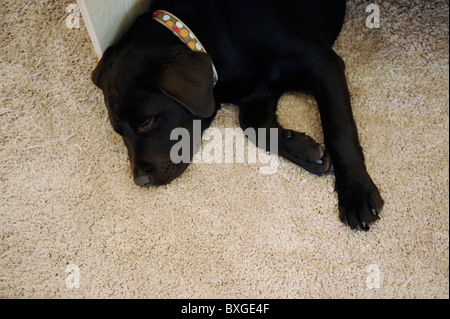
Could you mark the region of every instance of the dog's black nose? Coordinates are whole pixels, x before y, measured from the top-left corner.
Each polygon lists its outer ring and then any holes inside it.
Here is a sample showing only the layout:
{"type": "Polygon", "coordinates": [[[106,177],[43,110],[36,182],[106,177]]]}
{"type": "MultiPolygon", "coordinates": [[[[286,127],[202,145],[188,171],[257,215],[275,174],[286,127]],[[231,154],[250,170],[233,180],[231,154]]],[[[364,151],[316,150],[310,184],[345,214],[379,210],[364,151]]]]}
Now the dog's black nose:
{"type": "Polygon", "coordinates": [[[149,176],[143,176],[136,178],[134,181],[137,186],[143,187],[150,186],[152,181],[151,177],[149,176]]]}

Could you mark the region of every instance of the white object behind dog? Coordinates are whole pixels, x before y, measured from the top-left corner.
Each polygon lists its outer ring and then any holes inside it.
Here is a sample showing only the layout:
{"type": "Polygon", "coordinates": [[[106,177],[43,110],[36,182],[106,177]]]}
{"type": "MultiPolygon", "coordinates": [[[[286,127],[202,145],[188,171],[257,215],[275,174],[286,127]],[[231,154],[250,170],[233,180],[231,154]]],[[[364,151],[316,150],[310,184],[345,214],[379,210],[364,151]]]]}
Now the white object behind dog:
{"type": "Polygon", "coordinates": [[[100,59],[106,49],[120,39],[138,16],[147,10],[152,0],[76,0],[80,8],[82,16],[87,28],[96,53],[99,59],[100,59]]]}

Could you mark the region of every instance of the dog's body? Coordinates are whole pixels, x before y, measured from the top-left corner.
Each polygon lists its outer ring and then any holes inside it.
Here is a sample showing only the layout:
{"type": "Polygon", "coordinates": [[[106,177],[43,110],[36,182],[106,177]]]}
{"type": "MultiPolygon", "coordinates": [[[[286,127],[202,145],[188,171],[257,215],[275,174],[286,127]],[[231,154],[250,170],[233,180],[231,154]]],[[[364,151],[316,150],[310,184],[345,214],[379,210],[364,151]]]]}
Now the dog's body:
{"type": "MultiPolygon", "coordinates": [[[[155,0],[148,12],[139,18],[118,44],[107,50],[93,74],[93,82],[103,90],[111,122],[116,131],[123,136],[128,150],[135,181],[139,186],[160,185],[171,182],[186,169],[188,163],[174,164],[170,159],[170,150],[175,142],[169,139],[172,129],[183,127],[192,132],[193,120],[201,120],[203,130],[208,127],[221,103],[231,102],[240,106],[240,123],[242,128],[279,128],[278,154],[315,174],[322,175],[329,172],[333,162],[342,221],[354,228],[367,230],[372,223],[377,220],[384,203],[366,169],[351,108],[343,61],[331,48],[343,24],[346,0],[155,0]],[[323,150],[313,139],[301,133],[286,130],[279,125],[275,114],[279,97],[289,91],[309,92],[315,96],[319,106],[327,151],[323,150]],[[156,10],[166,10],[181,19],[202,43],[208,53],[193,52],[174,35],[169,28],[154,20],[152,13],[156,10]],[[219,80],[214,88],[212,62],[217,69],[219,80]]],[[[262,141],[260,136],[253,142],[262,141]]],[[[265,149],[270,151],[270,143],[265,149]]]]}

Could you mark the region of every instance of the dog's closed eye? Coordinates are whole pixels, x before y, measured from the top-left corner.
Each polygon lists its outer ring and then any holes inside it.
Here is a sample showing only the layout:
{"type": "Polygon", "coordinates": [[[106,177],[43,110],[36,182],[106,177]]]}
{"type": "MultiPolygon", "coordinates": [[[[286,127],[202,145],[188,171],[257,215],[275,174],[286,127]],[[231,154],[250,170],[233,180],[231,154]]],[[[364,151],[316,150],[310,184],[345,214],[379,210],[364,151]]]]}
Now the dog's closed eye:
{"type": "Polygon", "coordinates": [[[142,131],[148,131],[152,126],[154,122],[155,118],[155,116],[153,116],[148,118],[144,121],[143,121],[139,128],[142,131]]]}

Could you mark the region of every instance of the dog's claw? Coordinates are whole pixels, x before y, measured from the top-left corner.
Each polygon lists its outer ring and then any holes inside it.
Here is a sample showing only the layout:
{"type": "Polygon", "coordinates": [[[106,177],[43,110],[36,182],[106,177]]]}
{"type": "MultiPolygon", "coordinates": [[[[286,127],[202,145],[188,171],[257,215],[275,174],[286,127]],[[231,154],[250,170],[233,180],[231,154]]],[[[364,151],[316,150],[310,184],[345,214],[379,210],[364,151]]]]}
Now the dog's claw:
{"type": "Polygon", "coordinates": [[[370,226],[366,224],[367,223],[363,221],[362,220],[361,225],[362,230],[367,231],[371,230],[370,229],[370,226]]]}
{"type": "Polygon", "coordinates": [[[292,139],[294,137],[294,133],[292,131],[288,130],[284,130],[283,133],[283,137],[286,139],[292,139]]]}
{"type": "Polygon", "coordinates": [[[324,163],[323,162],[326,152],[325,153],[325,148],[319,145],[318,144],[319,152],[320,160],[316,161],[318,162],[322,162],[321,163],[317,163],[320,165],[324,163]]]}

